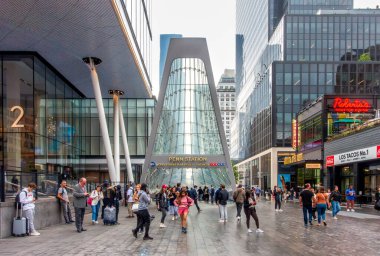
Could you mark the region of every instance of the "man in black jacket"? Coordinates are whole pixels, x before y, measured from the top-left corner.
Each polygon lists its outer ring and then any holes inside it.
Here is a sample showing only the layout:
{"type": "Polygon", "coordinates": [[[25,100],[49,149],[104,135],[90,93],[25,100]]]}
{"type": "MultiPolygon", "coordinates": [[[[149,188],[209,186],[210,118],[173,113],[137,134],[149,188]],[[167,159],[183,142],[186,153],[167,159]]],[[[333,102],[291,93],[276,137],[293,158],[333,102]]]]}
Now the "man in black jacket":
{"type": "Polygon", "coordinates": [[[197,187],[195,184],[193,189],[192,187],[189,192],[190,199],[191,197],[194,201],[194,203],[197,208],[198,212],[202,211],[201,210],[198,204],[197,193],[197,187]]]}
{"type": "Polygon", "coordinates": [[[224,184],[221,184],[221,189],[216,199],[216,202],[219,207],[220,213],[220,218],[219,222],[227,222],[227,217],[228,219],[227,212],[227,202],[229,198],[229,195],[226,189],[224,184]]]}

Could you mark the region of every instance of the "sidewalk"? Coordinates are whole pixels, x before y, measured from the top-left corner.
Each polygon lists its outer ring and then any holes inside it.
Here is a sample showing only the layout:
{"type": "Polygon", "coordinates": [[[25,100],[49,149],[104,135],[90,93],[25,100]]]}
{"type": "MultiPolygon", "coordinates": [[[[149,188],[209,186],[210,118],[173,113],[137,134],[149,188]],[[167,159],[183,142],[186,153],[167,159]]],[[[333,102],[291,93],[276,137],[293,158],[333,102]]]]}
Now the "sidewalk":
{"type": "MultiPolygon", "coordinates": [[[[61,256],[72,255],[82,256],[87,255],[135,255],[148,256],[155,255],[228,256],[263,255],[267,256],[280,255],[306,255],[310,256],[333,255],[347,255],[347,245],[350,249],[350,254],[355,255],[376,256],[380,250],[380,242],[379,237],[380,223],[379,219],[361,218],[352,218],[353,215],[347,217],[342,213],[338,220],[332,220],[331,216],[327,216],[328,227],[319,226],[304,228],[303,222],[302,211],[297,204],[289,203],[284,204],[284,212],[274,212],[274,203],[267,201],[260,201],[257,206],[257,212],[260,222],[260,227],[265,233],[247,233],[244,213],[240,224],[236,222],[236,209],[234,203],[228,206],[228,223],[218,223],[219,213],[216,205],[200,203],[202,211],[199,215],[193,206],[189,216],[188,234],[181,233],[179,220],[173,221],[168,216],[165,223],[168,227],[164,229],[159,229],[159,222],[161,213],[152,208],[150,213],[156,216],[151,225],[150,235],[155,239],[151,241],[143,241],[141,234],[136,240],[130,231],[136,226],[136,218],[130,219],[125,218],[127,211],[123,206],[120,213],[120,225],[113,226],[95,225],[90,225],[90,215],[86,215],[86,232],[76,233],[74,225],[60,225],[40,230],[41,237],[9,238],[0,240],[0,255],[23,255],[57,255],[61,256]]],[[[254,222],[251,218],[251,228],[255,230],[254,222]]]]}

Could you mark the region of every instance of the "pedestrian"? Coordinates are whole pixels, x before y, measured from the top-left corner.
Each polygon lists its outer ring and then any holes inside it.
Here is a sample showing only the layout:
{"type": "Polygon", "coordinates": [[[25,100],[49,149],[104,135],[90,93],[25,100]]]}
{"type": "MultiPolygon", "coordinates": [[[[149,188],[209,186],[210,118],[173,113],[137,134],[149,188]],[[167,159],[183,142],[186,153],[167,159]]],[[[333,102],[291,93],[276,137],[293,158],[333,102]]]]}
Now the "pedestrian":
{"type": "Polygon", "coordinates": [[[264,231],[259,228],[259,220],[257,215],[255,206],[257,203],[255,196],[255,194],[251,193],[252,192],[248,190],[245,192],[243,204],[244,208],[244,212],[246,217],[246,223],[248,231],[248,233],[252,233],[253,232],[250,228],[250,221],[251,215],[254,220],[255,220],[256,228],[257,228],[256,231],[257,233],[261,233],[264,231]]]}
{"type": "Polygon", "coordinates": [[[274,188],[275,205],[275,211],[278,212],[282,212],[283,210],[281,208],[282,195],[282,191],[281,188],[277,187],[274,188]]]}
{"type": "Polygon", "coordinates": [[[201,201],[203,200],[203,189],[200,187],[199,186],[198,193],[198,200],[201,201]]]}
{"type": "Polygon", "coordinates": [[[101,219],[103,219],[104,214],[104,210],[107,206],[110,207],[114,206],[115,204],[115,188],[109,184],[108,180],[105,180],[102,188],[104,198],[103,199],[103,204],[102,208],[101,219]]]}
{"type": "Polygon", "coordinates": [[[322,225],[321,224],[322,219],[323,221],[324,226],[327,226],[326,219],[326,209],[328,208],[327,206],[329,205],[328,196],[323,187],[320,187],[318,193],[316,194],[318,219],[318,226],[322,225]]]}
{"type": "Polygon", "coordinates": [[[176,188],[176,192],[180,192],[181,190],[181,183],[177,183],[176,188]]]}
{"type": "Polygon", "coordinates": [[[299,201],[300,206],[302,207],[304,220],[304,226],[307,227],[309,222],[310,226],[312,226],[312,220],[313,214],[312,210],[314,194],[311,190],[310,192],[311,187],[309,183],[305,184],[305,189],[301,192],[300,196],[299,201]]]}
{"type": "Polygon", "coordinates": [[[37,187],[35,183],[29,183],[27,188],[22,189],[22,190],[19,195],[21,206],[21,208],[23,212],[23,216],[28,219],[29,229],[30,235],[33,236],[38,236],[41,234],[40,233],[36,231],[34,224],[35,208],[35,203],[36,199],[33,192],[37,187]]]}
{"type": "Polygon", "coordinates": [[[242,188],[242,184],[239,184],[237,189],[234,191],[233,195],[233,199],[236,204],[237,213],[236,217],[238,222],[242,221],[241,220],[241,212],[245,198],[245,194],[242,188]]]}
{"type": "Polygon", "coordinates": [[[193,199],[190,198],[186,190],[182,190],[179,195],[174,202],[174,203],[178,208],[178,212],[180,216],[181,220],[182,233],[187,233],[187,218],[189,210],[189,209],[194,203],[193,199]]]}
{"type": "Polygon", "coordinates": [[[192,187],[190,191],[189,190],[189,195],[193,200],[196,207],[199,213],[201,210],[198,204],[197,193],[197,187],[195,184],[193,189],[192,187]]]}
{"type": "Polygon", "coordinates": [[[379,211],[380,211],[380,186],[379,188],[378,186],[377,191],[375,195],[375,206],[374,208],[379,211]]]}
{"type": "Polygon", "coordinates": [[[134,194],[133,187],[131,185],[127,185],[127,190],[125,199],[127,203],[128,214],[127,218],[132,218],[134,217],[133,213],[132,208],[134,202],[133,195],[134,194]]]}
{"type": "Polygon", "coordinates": [[[215,190],[215,188],[211,185],[210,191],[211,203],[214,204],[215,190]]]}
{"type": "Polygon", "coordinates": [[[310,188],[310,190],[313,194],[314,195],[312,199],[312,213],[313,221],[317,221],[317,217],[316,215],[317,211],[316,194],[314,189],[312,188],[310,188]]]}
{"type": "Polygon", "coordinates": [[[339,190],[338,186],[335,185],[334,187],[334,191],[330,194],[329,199],[332,205],[332,215],[333,219],[337,220],[338,218],[336,217],[338,213],[341,209],[340,205],[341,201],[341,197],[342,197],[339,191],[339,190]]]}
{"type": "Polygon", "coordinates": [[[163,184],[161,189],[156,198],[156,203],[158,211],[161,211],[162,215],[160,224],[160,228],[166,228],[166,226],[164,223],[167,214],[168,208],[168,197],[167,190],[168,186],[165,184],[163,184]]]}
{"type": "Polygon", "coordinates": [[[219,206],[220,214],[220,218],[219,222],[227,222],[228,217],[227,214],[227,202],[229,198],[229,195],[226,189],[224,184],[221,184],[221,189],[216,200],[217,205],[219,206]]]}
{"type": "Polygon", "coordinates": [[[113,205],[115,206],[116,210],[116,224],[121,224],[118,222],[118,218],[120,206],[120,201],[122,200],[122,196],[121,187],[120,185],[116,185],[118,186],[114,187],[115,194],[114,198],[114,202],[113,205]]]}
{"type": "MultiPolygon", "coordinates": [[[[216,204],[218,204],[217,201],[218,196],[219,198],[219,194],[221,190],[221,183],[219,187],[216,191],[215,194],[215,200],[216,204]]],[[[221,220],[221,216],[220,207],[218,207],[219,211],[219,220],[221,220]]]]}
{"type": "Polygon", "coordinates": [[[147,184],[143,183],[139,192],[138,191],[139,204],[137,214],[141,216],[140,217],[141,220],[136,228],[132,230],[132,232],[135,238],[137,238],[138,229],[139,231],[143,226],[145,229],[145,234],[143,238],[143,240],[153,240],[153,238],[149,236],[149,231],[151,219],[151,217],[148,210],[148,205],[150,204],[151,200],[150,195],[149,197],[149,192],[147,189],[147,184]]]}
{"type": "Polygon", "coordinates": [[[72,219],[70,204],[68,195],[67,190],[67,183],[64,179],[61,183],[60,187],[58,190],[57,194],[57,198],[59,198],[61,207],[65,221],[66,224],[70,224],[74,222],[72,219]]]}
{"type": "Polygon", "coordinates": [[[91,203],[92,213],[92,224],[98,224],[98,215],[102,199],[103,199],[103,194],[101,190],[102,189],[101,185],[97,185],[95,190],[92,191],[90,197],[92,199],[91,203]]]}
{"type": "Polygon", "coordinates": [[[346,191],[345,193],[346,195],[347,207],[347,211],[350,211],[355,212],[354,207],[354,202],[356,197],[356,193],[354,189],[353,190],[353,185],[349,185],[349,187],[346,191]]]}
{"type": "Polygon", "coordinates": [[[75,212],[75,221],[77,232],[80,233],[87,230],[83,228],[83,222],[84,218],[85,210],[87,204],[86,200],[89,195],[87,192],[85,185],[86,185],[86,178],[82,177],[83,178],[80,178],[79,182],[75,187],[74,185],[73,198],[74,196],[73,204],[75,212]]]}
{"type": "Polygon", "coordinates": [[[170,191],[168,196],[169,200],[169,213],[172,217],[172,219],[173,221],[178,218],[178,209],[176,205],[175,207],[174,200],[177,198],[176,193],[176,189],[174,186],[170,191]]]}
{"type": "Polygon", "coordinates": [[[204,202],[205,200],[208,204],[209,200],[209,190],[207,186],[205,186],[203,190],[204,198],[204,202]]]}
{"type": "MultiPolygon", "coordinates": [[[[137,184],[135,188],[136,188],[134,192],[133,199],[134,200],[134,204],[139,204],[139,193],[141,188],[141,184],[137,184]]],[[[135,211],[134,214],[136,215],[137,219],[136,227],[140,227],[138,231],[139,234],[142,234],[143,232],[143,226],[139,225],[141,224],[143,220],[142,221],[141,215],[138,214],[138,211],[135,211]]]]}
{"type": "Polygon", "coordinates": [[[256,185],[255,191],[257,200],[258,199],[259,199],[261,194],[261,190],[258,185],[257,187],[256,185]]]}

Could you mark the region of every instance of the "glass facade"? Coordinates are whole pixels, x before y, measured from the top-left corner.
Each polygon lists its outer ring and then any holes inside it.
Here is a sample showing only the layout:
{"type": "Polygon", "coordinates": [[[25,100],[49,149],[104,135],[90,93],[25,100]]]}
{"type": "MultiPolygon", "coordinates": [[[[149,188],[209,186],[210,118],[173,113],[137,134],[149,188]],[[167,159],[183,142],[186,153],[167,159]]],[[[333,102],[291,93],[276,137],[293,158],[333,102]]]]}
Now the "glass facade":
{"type": "Polygon", "coordinates": [[[153,150],[151,159],[146,159],[152,161],[147,176],[147,183],[154,189],[156,185],[167,184],[173,185],[179,183],[190,186],[196,185],[200,186],[225,184],[230,190],[233,183],[229,180],[220,131],[217,121],[216,113],[214,107],[218,99],[213,99],[204,62],[197,58],[178,58],[173,61],[170,70],[168,82],[163,99],[163,104],[158,123],[158,127],[155,133],[153,150]],[[170,163],[159,163],[163,159],[168,159],[170,163]],[[214,156],[219,160],[210,163],[214,156]]]}
{"type": "MultiPolygon", "coordinates": [[[[0,157],[1,175],[5,185],[1,187],[1,196],[10,195],[17,191],[18,185],[24,186],[32,180],[38,183],[41,194],[54,194],[56,183],[62,174],[66,174],[74,182],[78,177],[85,176],[92,182],[99,182],[106,178],[107,174],[103,141],[101,137],[98,114],[95,99],[85,99],[81,93],[44,60],[40,56],[33,54],[18,54],[2,53],[0,61],[1,100],[0,117],[0,157]]],[[[155,104],[155,99],[120,99],[126,126],[130,155],[134,158],[144,158],[153,119],[155,104]]],[[[113,99],[103,99],[105,112],[112,144],[113,142],[113,99]]],[[[141,174],[141,164],[132,166],[137,177],[141,174]]],[[[125,170],[125,165],[122,160],[121,170],[125,170]]]]}
{"type": "Polygon", "coordinates": [[[302,108],[324,94],[335,94],[368,95],[379,94],[379,80],[380,10],[353,10],[353,0],[321,1],[298,0],[276,1],[256,1],[238,0],[237,4],[236,41],[237,98],[239,117],[239,131],[231,131],[238,134],[240,151],[234,154],[233,158],[247,159],[273,147],[291,147],[291,121],[302,108]]]}
{"type": "Polygon", "coordinates": [[[160,54],[159,73],[159,82],[161,86],[161,83],[162,77],[165,65],[166,58],[170,41],[173,38],[182,38],[182,35],[178,34],[161,34],[160,37],[160,54]]]}

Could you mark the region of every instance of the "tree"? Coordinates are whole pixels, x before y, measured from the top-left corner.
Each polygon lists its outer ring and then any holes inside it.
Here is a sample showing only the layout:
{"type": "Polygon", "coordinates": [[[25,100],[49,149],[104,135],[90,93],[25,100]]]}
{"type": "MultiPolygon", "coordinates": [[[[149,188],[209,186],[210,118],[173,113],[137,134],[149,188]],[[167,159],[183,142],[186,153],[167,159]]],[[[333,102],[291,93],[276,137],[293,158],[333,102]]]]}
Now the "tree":
{"type": "Polygon", "coordinates": [[[233,171],[235,179],[235,182],[238,183],[239,181],[239,174],[237,166],[233,166],[233,171]]]}

